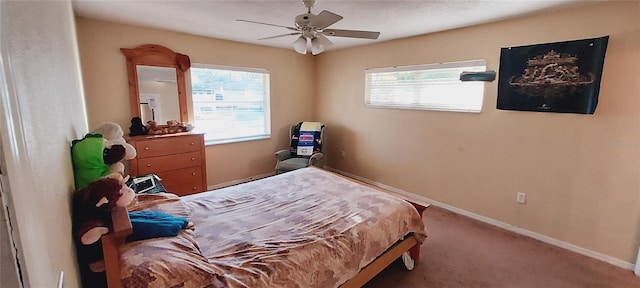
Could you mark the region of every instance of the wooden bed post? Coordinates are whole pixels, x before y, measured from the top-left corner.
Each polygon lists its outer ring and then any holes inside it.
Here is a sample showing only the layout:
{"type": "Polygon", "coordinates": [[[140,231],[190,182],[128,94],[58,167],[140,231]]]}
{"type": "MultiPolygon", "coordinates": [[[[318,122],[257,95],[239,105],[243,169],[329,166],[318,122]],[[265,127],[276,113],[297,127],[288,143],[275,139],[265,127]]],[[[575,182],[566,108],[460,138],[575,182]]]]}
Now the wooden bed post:
{"type": "Polygon", "coordinates": [[[132,228],[127,209],[124,207],[116,207],[112,212],[113,230],[102,237],[102,245],[106,271],[107,284],[109,288],[121,288],[120,267],[118,250],[118,246],[123,244],[125,241],[127,236],[132,233],[132,228]]]}
{"type": "Polygon", "coordinates": [[[117,288],[122,287],[121,283],[120,274],[120,269],[118,253],[117,247],[114,235],[111,233],[102,236],[102,243],[104,258],[106,273],[107,287],[112,288],[117,288]]]}
{"type": "MultiPolygon", "coordinates": [[[[414,259],[416,265],[419,261],[420,251],[420,247],[421,245],[422,244],[418,243],[416,244],[410,248],[409,253],[412,259],[414,259]]],[[[426,207],[421,205],[413,202],[410,202],[416,209],[419,214],[421,219],[422,219],[424,210],[428,207],[426,207]]]]}

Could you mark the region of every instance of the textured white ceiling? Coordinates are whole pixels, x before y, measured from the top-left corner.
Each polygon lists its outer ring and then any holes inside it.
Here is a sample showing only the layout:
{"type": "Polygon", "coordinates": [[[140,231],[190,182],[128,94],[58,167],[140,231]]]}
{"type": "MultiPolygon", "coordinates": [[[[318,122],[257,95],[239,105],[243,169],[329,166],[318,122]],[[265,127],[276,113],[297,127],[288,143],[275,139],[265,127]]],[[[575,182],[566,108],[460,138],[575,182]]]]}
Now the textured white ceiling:
{"type": "MultiPolygon", "coordinates": [[[[72,0],[74,13],[79,16],[101,20],[137,25],[216,38],[276,47],[289,48],[297,36],[290,36],[264,40],[256,39],[292,32],[284,28],[234,21],[238,19],[244,19],[286,26],[294,26],[294,16],[308,12],[301,0],[288,0],[284,1],[264,0],[245,1],[241,0],[121,0],[117,1],[97,0],[72,0]]],[[[328,28],[337,29],[362,30],[381,32],[379,39],[375,40],[329,37],[335,45],[328,50],[332,50],[362,45],[495,21],[570,5],[581,5],[587,1],[569,0],[487,0],[427,1],[423,0],[403,1],[378,1],[356,0],[348,1],[318,0],[311,12],[317,14],[324,9],[345,17],[341,20],[328,28]]]]}

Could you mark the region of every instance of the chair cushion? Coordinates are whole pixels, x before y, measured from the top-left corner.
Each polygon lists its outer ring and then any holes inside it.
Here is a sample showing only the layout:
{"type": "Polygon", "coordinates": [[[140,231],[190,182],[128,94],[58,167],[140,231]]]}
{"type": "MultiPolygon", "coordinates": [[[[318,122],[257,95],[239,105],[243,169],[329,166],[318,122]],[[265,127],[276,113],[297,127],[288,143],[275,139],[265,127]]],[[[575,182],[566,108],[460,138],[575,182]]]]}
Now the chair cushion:
{"type": "Polygon", "coordinates": [[[307,167],[309,163],[309,159],[307,158],[290,158],[279,163],[278,168],[279,171],[289,171],[301,168],[307,167]]]}

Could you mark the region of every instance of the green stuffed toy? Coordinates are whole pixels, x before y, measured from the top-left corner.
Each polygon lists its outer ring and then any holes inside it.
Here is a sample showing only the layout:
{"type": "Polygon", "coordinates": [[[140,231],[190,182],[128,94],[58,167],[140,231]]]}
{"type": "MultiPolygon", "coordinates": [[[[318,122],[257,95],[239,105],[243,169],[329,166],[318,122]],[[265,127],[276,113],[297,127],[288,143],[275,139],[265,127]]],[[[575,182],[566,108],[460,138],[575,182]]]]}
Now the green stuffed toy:
{"type": "Polygon", "coordinates": [[[72,159],[74,168],[75,184],[77,190],[87,187],[89,183],[96,179],[100,178],[109,174],[109,166],[103,161],[104,142],[105,140],[101,134],[87,134],[82,140],[74,140],[72,146],[72,159]]]}
{"type": "Polygon", "coordinates": [[[123,176],[125,165],[119,161],[134,159],[137,154],[135,148],[124,140],[122,128],[117,124],[112,122],[105,122],[100,127],[88,134],[82,139],[73,141],[71,150],[76,189],[78,190],[86,187],[95,180],[113,173],[119,173],[123,176]]]}

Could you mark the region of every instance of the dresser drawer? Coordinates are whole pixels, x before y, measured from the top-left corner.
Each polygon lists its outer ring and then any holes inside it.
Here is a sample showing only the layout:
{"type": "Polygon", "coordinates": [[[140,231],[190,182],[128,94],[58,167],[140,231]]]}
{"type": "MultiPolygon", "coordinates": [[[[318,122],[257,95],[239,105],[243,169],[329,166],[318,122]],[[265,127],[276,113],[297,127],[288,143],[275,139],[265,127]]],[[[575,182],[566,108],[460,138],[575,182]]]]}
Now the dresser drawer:
{"type": "Polygon", "coordinates": [[[162,178],[162,185],[170,192],[180,195],[187,195],[206,191],[207,187],[206,168],[206,156],[204,142],[204,134],[200,133],[189,133],[182,133],[162,135],[149,135],[128,137],[128,142],[133,145],[137,150],[137,157],[133,159],[129,162],[129,173],[133,176],[137,176],[149,174],[155,174],[162,178]]]}
{"type": "Polygon", "coordinates": [[[156,173],[161,179],[162,184],[168,192],[183,196],[201,192],[206,190],[205,184],[203,182],[203,176],[200,167],[188,168],[156,173]]]}
{"type": "Polygon", "coordinates": [[[202,135],[187,135],[189,136],[173,137],[159,138],[139,140],[135,141],[135,147],[137,151],[137,158],[143,158],[160,156],[174,154],[196,151],[200,151],[204,148],[202,146],[203,144],[202,135]]]}
{"type": "Polygon", "coordinates": [[[137,160],[138,172],[141,175],[160,172],[191,167],[197,167],[199,170],[204,160],[200,151],[187,153],[170,155],[157,157],[143,158],[137,160]]]}

